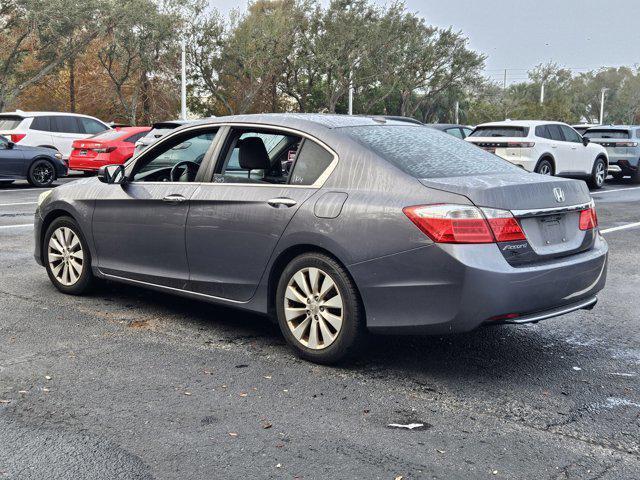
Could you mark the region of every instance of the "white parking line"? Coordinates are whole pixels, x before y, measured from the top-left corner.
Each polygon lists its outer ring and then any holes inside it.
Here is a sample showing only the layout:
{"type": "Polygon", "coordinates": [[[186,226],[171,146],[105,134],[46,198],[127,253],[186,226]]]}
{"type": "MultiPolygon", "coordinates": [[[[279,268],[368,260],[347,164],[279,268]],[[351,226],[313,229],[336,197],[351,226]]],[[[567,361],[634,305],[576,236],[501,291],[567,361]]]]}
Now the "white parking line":
{"type": "Polygon", "coordinates": [[[20,203],[12,203],[0,204],[0,207],[12,206],[25,205],[30,205],[37,204],[37,202],[22,202],[20,203]]]}
{"type": "Polygon", "coordinates": [[[610,190],[606,190],[594,192],[591,192],[591,196],[596,195],[610,193],[624,191],[629,191],[633,190],[640,189],[640,187],[631,187],[627,188],[622,188],[610,190]]]}
{"type": "Polygon", "coordinates": [[[10,225],[4,225],[0,226],[0,229],[9,228],[14,228],[29,227],[33,227],[33,225],[31,222],[30,224],[26,224],[10,225]]]}
{"type": "Polygon", "coordinates": [[[640,222],[636,222],[634,223],[628,224],[616,227],[609,228],[607,229],[601,230],[601,233],[604,234],[616,231],[628,229],[633,228],[640,227],[640,222]]]}

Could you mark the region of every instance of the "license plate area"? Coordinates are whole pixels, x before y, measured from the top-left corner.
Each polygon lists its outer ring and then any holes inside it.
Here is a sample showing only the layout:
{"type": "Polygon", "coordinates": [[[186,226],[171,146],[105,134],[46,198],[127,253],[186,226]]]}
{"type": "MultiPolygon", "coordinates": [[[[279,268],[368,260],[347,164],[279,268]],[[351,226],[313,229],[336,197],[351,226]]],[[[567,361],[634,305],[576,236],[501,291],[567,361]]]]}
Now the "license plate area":
{"type": "Polygon", "coordinates": [[[85,156],[87,155],[87,151],[86,149],[82,149],[81,151],[80,149],[79,155],[81,156],[85,156]]]}
{"type": "Polygon", "coordinates": [[[542,240],[545,246],[549,246],[561,244],[566,242],[565,228],[564,228],[562,215],[553,215],[551,216],[542,217],[538,219],[542,240]]]}

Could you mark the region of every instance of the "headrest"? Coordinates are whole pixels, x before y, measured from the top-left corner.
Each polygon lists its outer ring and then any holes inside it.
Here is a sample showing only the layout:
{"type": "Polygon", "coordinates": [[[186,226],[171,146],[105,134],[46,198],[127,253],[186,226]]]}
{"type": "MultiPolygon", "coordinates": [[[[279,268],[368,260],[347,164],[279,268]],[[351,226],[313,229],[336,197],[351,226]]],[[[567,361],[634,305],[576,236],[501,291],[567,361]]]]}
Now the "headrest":
{"type": "Polygon", "coordinates": [[[257,137],[249,137],[239,141],[239,164],[242,169],[249,170],[268,170],[270,167],[270,160],[267,151],[261,138],[257,137]]]}

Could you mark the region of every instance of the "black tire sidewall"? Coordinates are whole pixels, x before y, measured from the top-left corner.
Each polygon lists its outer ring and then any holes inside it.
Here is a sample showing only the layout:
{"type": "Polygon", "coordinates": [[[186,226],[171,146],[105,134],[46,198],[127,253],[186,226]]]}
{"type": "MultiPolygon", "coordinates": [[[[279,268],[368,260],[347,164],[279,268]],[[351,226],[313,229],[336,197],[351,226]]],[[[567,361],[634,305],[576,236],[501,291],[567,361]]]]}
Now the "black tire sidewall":
{"type": "Polygon", "coordinates": [[[52,284],[60,291],[66,294],[75,295],[79,295],[87,291],[91,286],[93,279],[93,274],[91,270],[91,255],[84,236],[78,224],[70,217],[64,216],[56,219],[50,224],[43,238],[43,242],[42,247],[44,264],[52,284]],[[78,237],[82,246],[84,259],[82,272],[78,281],[73,286],[66,286],[57,281],[50,268],[48,254],[48,246],[49,240],[55,230],[61,227],[66,227],[71,229],[78,237]]]}
{"type": "Polygon", "coordinates": [[[344,268],[332,258],[326,255],[318,253],[307,253],[294,258],[283,271],[278,282],[275,300],[278,324],[287,342],[296,352],[301,357],[316,363],[327,364],[333,364],[351,357],[357,352],[364,330],[363,312],[355,285],[344,268]],[[327,348],[320,350],[313,350],[299,343],[290,330],[284,314],[284,295],[288,284],[293,275],[300,270],[309,267],[316,267],[330,275],[343,299],[343,325],[335,341],[327,348]]]}
{"type": "Polygon", "coordinates": [[[548,176],[552,176],[554,175],[554,171],[553,164],[549,160],[545,158],[546,159],[541,159],[536,166],[535,171],[536,173],[541,174],[539,173],[541,169],[541,168],[545,163],[549,165],[550,170],[551,174],[548,176]]]}
{"type": "Polygon", "coordinates": [[[49,161],[45,159],[38,159],[33,162],[29,168],[28,177],[28,182],[32,185],[38,187],[46,187],[50,186],[56,179],[56,174],[54,165],[49,161]],[[36,166],[45,162],[52,170],[53,174],[50,182],[45,183],[41,183],[36,180],[33,176],[33,172],[36,166]]]}

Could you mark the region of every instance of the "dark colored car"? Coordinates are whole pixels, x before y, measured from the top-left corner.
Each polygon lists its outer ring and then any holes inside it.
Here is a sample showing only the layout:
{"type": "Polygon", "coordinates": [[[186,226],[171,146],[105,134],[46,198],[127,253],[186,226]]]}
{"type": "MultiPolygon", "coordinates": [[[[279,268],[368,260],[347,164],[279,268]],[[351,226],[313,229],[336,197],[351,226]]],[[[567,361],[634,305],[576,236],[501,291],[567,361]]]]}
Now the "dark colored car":
{"type": "Polygon", "coordinates": [[[427,127],[433,128],[444,132],[457,138],[464,139],[472,133],[473,129],[469,127],[464,125],[452,124],[443,124],[439,123],[437,124],[426,124],[427,127]]]}
{"type": "Polygon", "coordinates": [[[67,167],[62,160],[62,155],[55,150],[49,148],[24,146],[14,143],[0,135],[0,186],[10,184],[17,180],[26,180],[32,185],[38,187],[46,187],[51,185],[56,179],[67,175],[67,167]]]}
{"type": "Polygon", "coordinates": [[[533,322],[594,306],[606,280],[608,248],[598,229],[594,206],[584,182],[531,174],[470,144],[433,129],[398,121],[334,115],[275,114],[223,117],[176,129],[124,165],[104,167],[96,177],[64,185],[41,197],[35,216],[35,259],[46,268],[52,282],[62,293],[82,294],[96,276],[274,316],[285,337],[301,356],[321,363],[334,362],[355,351],[363,331],[399,333],[442,333],[468,331],[483,325],[533,322]],[[174,154],[193,144],[190,159],[174,154]]]}

